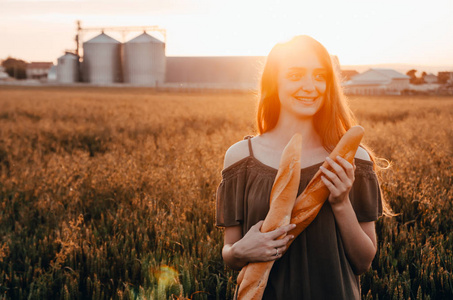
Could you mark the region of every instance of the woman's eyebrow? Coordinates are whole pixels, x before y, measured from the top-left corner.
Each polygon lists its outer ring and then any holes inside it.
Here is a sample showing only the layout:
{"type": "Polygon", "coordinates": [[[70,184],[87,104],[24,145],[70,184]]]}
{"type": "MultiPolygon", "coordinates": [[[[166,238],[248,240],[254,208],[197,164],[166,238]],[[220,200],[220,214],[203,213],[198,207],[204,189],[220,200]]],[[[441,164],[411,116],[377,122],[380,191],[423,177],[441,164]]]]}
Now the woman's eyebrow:
{"type": "MultiPolygon", "coordinates": [[[[306,68],[304,67],[291,67],[287,69],[290,71],[306,71],[306,68]]],[[[327,69],[322,67],[323,68],[315,68],[314,71],[327,71],[327,69]]]]}
{"type": "Polygon", "coordinates": [[[294,71],[304,71],[307,69],[303,67],[291,67],[287,70],[294,71]]]}

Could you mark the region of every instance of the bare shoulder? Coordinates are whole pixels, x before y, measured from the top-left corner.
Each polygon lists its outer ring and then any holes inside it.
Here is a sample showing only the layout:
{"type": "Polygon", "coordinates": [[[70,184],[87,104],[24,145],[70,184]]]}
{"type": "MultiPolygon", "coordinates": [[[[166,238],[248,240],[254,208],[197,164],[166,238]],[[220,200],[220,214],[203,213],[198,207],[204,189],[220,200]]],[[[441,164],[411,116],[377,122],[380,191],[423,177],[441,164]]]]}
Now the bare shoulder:
{"type": "Polygon", "coordinates": [[[247,140],[243,140],[234,144],[226,151],[224,161],[224,169],[227,168],[237,162],[249,156],[248,142],[247,140]]]}
{"type": "Polygon", "coordinates": [[[362,159],[362,160],[371,161],[371,159],[368,153],[364,148],[360,147],[359,146],[355,155],[355,158],[362,159]]]}

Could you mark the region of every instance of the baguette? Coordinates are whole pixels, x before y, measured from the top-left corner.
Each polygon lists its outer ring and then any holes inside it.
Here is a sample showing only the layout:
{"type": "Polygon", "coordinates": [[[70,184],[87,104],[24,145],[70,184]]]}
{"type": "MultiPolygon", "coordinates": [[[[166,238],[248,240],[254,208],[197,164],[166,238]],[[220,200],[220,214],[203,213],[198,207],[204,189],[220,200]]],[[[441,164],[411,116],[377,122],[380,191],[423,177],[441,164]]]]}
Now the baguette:
{"type": "MultiPolygon", "coordinates": [[[[261,232],[267,232],[272,231],[282,226],[289,224],[291,218],[291,214],[297,194],[300,181],[300,160],[302,144],[302,138],[300,134],[295,134],[284,149],[281,158],[278,171],[272,187],[270,198],[270,207],[267,215],[261,227],[261,232]]],[[[267,284],[268,276],[274,262],[275,261],[261,262],[250,263],[242,268],[237,280],[239,286],[238,295],[238,299],[261,299],[267,284]]],[[[280,239],[287,235],[281,235],[280,239]]]]}
{"type": "MultiPolygon", "coordinates": [[[[297,237],[312,222],[319,212],[324,203],[327,199],[330,192],[321,179],[322,172],[318,170],[303,192],[297,198],[292,212],[291,221],[292,224],[296,224],[296,227],[287,233],[297,237]]],[[[358,126],[351,127],[343,136],[337,145],[331,153],[329,157],[335,161],[337,156],[345,158],[348,162],[352,163],[364,133],[364,129],[360,126],[358,126]]],[[[332,167],[325,161],[322,166],[332,171],[332,167]]],[[[294,238],[288,243],[288,247],[296,239],[294,238]]]]}

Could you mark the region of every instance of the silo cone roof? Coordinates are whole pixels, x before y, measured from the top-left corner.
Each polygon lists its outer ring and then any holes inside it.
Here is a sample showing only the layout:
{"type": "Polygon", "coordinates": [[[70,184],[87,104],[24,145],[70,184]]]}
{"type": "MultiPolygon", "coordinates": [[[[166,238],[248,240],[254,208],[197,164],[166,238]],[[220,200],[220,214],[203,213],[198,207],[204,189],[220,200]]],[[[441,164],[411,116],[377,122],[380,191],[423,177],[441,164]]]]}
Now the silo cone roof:
{"type": "Polygon", "coordinates": [[[128,43],[155,43],[164,44],[163,42],[157,39],[146,33],[144,33],[127,42],[128,43]]]}
{"type": "Polygon", "coordinates": [[[84,43],[99,43],[120,44],[120,42],[105,34],[106,33],[101,33],[101,34],[93,38],[86,42],[84,43]]]}
{"type": "Polygon", "coordinates": [[[77,55],[76,55],[72,53],[67,53],[63,55],[58,58],[58,59],[69,58],[77,59],[77,55]]]}

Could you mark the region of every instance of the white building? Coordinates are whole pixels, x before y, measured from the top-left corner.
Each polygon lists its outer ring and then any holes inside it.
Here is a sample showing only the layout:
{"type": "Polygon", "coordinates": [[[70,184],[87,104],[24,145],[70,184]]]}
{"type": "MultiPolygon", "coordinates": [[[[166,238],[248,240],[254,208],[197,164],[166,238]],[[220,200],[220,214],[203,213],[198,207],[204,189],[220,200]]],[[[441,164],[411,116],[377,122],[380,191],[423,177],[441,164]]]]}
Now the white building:
{"type": "Polygon", "coordinates": [[[53,64],[52,62],[32,62],[26,65],[26,77],[30,79],[46,79],[49,71],[53,64]]]}
{"type": "Polygon", "coordinates": [[[51,82],[55,82],[57,79],[57,66],[53,65],[55,66],[52,66],[49,70],[48,74],[47,75],[47,81],[51,82]]]}
{"type": "Polygon", "coordinates": [[[2,66],[0,66],[0,80],[5,80],[9,78],[8,74],[7,74],[2,66]]]}
{"type": "Polygon", "coordinates": [[[84,81],[96,84],[110,84],[122,81],[121,53],[122,49],[122,44],[118,41],[109,36],[104,33],[102,33],[83,44],[83,59],[82,66],[84,81]]]}
{"type": "Polygon", "coordinates": [[[165,78],[166,64],[165,43],[145,33],[144,33],[129,41],[123,45],[123,68],[124,82],[136,85],[153,86],[161,86],[164,82],[165,78]]]}
{"type": "Polygon", "coordinates": [[[344,90],[346,94],[369,95],[400,95],[402,91],[410,88],[409,81],[410,77],[391,69],[377,68],[373,68],[360,74],[354,76],[348,81],[343,84],[344,90]]]}
{"type": "Polygon", "coordinates": [[[432,84],[437,83],[438,79],[437,76],[431,73],[428,74],[423,78],[426,83],[428,84],[432,84]]]}
{"type": "Polygon", "coordinates": [[[58,58],[58,62],[56,70],[56,80],[60,83],[68,84],[69,83],[74,83],[79,81],[79,57],[75,54],[67,51],[64,55],[58,58]]]}

